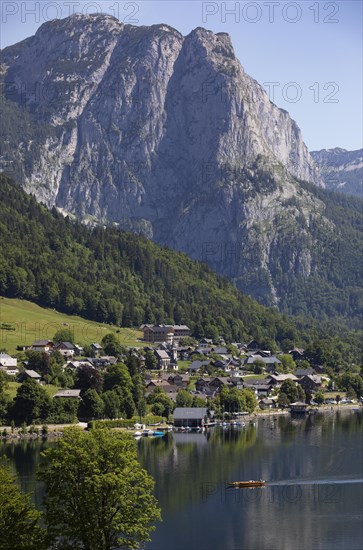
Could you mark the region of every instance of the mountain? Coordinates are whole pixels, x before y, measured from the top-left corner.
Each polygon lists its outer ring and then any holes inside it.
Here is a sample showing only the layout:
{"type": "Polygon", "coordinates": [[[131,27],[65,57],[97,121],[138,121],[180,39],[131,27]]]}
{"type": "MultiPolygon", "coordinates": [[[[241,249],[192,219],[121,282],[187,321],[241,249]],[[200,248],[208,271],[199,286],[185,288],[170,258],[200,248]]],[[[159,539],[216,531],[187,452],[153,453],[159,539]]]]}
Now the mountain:
{"type": "Polygon", "coordinates": [[[87,222],[113,223],[206,262],[219,273],[230,278],[236,285],[265,304],[278,306],[282,311],[325,317],[337,316],[349,318],[359,315],[360,266],[359,251],[360,224],[359,205],[336,200],[322,190],[318,170],[302,139],[300,130],[287,112],[276,107],[259,84],[246,74],[236,57],[228,35],[197,28],[185,37],[167,25],[144,27],[124,25],[111,16],[73,16],[43,24],[34,36],[2,51],[2,72],[4,99],[1,106],[3,147],[1,153],[4,169],[40,201],[87,222]]]}
{"type": "MultiPolygon", "coordinates": [[[[269,349],[281,348],[286,351],[297,345],[308,347],[317,362],[335,367],[359,362],[361,342],[360,333],[347,330],[342,324],[324,323],[315,324],[311,319],[293,319],[270,308],[262,306],[240,291],[228,280],[217,275],[206,265],[190,259],[185,255],[157,245],[144,237],[114,228],[88,227],[40,204],[5,176],[0,174],[0,296],[30,300],[39,305],[73,315],[81,315],[87,319],[114,324],[116,331],[123,335],[120,325],[127,327],[137,326],[144,322],[187,323],[196,337],[205,336],[215,338],[220,334],[230,341],[247,341],[253,337],[269,349]]],[[[7,322],[6,317],[2,315],[1,320],[7,322]]]]}
{"type": "Polygon", "coordinates": [[[320,169],[321,176],[325,184],[326,188],[346,194],[363,198],[363,149],[354,151],[350,151],[340,148],[326,149],[318,151],[312,151],[311,155],[320,169]]]}

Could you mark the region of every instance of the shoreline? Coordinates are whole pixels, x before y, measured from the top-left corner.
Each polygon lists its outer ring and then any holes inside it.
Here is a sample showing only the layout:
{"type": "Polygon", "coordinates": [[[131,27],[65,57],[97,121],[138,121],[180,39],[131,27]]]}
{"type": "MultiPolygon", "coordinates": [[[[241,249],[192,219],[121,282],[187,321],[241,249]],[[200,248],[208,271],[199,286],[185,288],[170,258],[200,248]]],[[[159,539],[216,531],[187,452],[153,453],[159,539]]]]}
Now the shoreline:
{"type": "MultiPolygon", "coordinates": [[[[44,424],[38,427],[39,433],[29,432],[21,433],[21,428],[16,428],[12,433],[11,426],[0,426],[0,441],[40,440],[55,439],[62,436],[65,428],[72,427],[77,427],[84,430],[87,429],[87,423],[81,423],[76,424],[48,425],[44,424]],[[42,426],[47,426],[48,432],[42,433],[42,426]],[[3,434],[4,429],[8,432],[5,437],[3,434]]],[[[345,412],[356,410],[363,411],[363,404],[360,403],[356,404],[330,405],[311,407],[306,414],[301,414],[301,417],[305,417],[310,414],[345,412]]],[[[247,422],[254,422],[260,419],[273,418],[279,416],[291,416],[290,410],[280,410],[268,409],[270,410],[257,411],[245,416],[239,417],[238,421],[247,422]]],[[[115,431],[124,431],[127,433],[133,433],[140,430],[130,428],[114,428],[115,431]]],[[[165,424],[157,427],[161,430],[163,430],[170,425],[165,424]]]]}

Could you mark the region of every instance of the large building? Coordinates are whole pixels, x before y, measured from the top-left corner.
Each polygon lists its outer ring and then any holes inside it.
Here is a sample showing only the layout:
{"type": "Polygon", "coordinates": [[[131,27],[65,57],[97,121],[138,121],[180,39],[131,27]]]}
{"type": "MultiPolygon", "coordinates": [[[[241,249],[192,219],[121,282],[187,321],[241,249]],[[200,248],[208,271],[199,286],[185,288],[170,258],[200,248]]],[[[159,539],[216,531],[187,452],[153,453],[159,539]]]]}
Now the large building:
{"type": "Polygon", "coordinates": [[[144,335],[143,337],[144,341],[149,342],[155,343],[166,342],[167,344],[171,344],[178,341],[183,338],[190,336],[190,330],[188,326],[184,325],[155,325],[145,324],[140,327],[144,335]]]}

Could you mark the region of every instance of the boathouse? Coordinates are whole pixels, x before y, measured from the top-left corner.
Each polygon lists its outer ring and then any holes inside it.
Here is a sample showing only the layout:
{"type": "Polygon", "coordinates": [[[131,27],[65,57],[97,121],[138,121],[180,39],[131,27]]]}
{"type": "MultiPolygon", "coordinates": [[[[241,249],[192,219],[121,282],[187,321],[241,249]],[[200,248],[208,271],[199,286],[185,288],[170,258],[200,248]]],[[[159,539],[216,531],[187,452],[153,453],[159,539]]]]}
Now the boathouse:
{"type": "Polygon", "coordinates": [[[173,416],[174,426],[179,428],[182,427],[198,428],[205,424],[207,419],[207,413],[208,409],[203,407],[197,407],[187,408],[177,407],[174,411],[173,416]]]}

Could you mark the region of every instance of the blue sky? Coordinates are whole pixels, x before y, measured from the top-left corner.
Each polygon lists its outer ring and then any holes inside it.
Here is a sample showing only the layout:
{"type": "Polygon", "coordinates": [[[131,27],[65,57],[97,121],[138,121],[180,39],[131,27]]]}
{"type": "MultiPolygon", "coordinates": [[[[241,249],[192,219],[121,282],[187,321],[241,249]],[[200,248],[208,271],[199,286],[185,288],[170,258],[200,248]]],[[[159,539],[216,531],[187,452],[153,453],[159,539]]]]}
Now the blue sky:
{"type": "Polygon", "coordinates": [[[270,91],[270,97],[278,106],[288,110],[302,130],[304,139],[310,150],[337,147],[357,149],[362,147],[362,2],[349,0],[336,2],[307,0],[295,2],[280,0],[210,2],[195,0],[139,0],[122,2],[117,0],[95,1],[9,1],[3,0],[1,6],[1,48],[13,44],[35,33],[38,27],[47,20],[65,17],[73,12],[89,13],[102,12],[112,14],[125,23],[144,25],[167,23],[186,35],[195,27],[202,26],[216,32],[228,32],[231,36],[236,54],[246,71],[270,91]]]}

